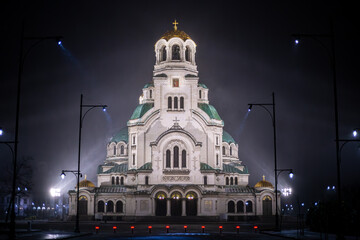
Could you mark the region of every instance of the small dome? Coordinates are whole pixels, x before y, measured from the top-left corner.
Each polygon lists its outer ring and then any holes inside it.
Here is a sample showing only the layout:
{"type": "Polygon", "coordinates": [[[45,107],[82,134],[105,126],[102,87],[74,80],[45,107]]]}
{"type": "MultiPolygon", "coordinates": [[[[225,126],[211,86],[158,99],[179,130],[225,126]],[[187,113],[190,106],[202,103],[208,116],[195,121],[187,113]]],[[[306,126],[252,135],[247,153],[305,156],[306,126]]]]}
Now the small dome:
{"type": "Polygon", "coordinates": [[[272,188],[272,189],[274,188],[272,184],[269,182],[265,180],[265,176],[263,176],[263,180],[258,182],[257,184],[256,182],[255,188],[272,188]]]}
{"type": "Polygon", "coordinates": [[[94,182],[93,184],[91,181],[90,181],[86,179],[86,175],[85,174],[85,179],[79,182],[80,189],[81,188],[95,188],[94,182]]]}
{"type": "Polygon", "coordinates": [[[122,141],[126,143],[128,142],[128,127],[124,127],[111,138],[110,143],[113,142],[117,143],[121,141],[122,141]]]}
{"type": "Polygon", "coordinates": [[[168,40],[174,37],[177,37],[183,40],[184,41],[188,40],[186,39],[191,39],[190,36],[183,31],[177,29],[177,24],[179,23],[175,20],[173,24],[174,24],[174,29],[171,30],[166,32],[161,38],[162,39],[168,40]]]}

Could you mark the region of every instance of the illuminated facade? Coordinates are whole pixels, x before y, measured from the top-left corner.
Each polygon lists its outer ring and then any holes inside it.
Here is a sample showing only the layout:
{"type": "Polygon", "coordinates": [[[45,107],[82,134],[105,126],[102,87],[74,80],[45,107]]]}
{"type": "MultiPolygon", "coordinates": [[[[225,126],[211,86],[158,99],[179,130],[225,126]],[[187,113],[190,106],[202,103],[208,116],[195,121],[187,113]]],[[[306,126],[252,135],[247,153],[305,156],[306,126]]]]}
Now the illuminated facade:
{"type": "MultiPolygon", "coordinates": [[[[138,106],[127,123],[127,127],[115,134],[108,144],[106,158],[103,164],[97,167],[97,186],[87,180],[80,183],[80,214],[93,216],[97,219],[107,218],[118,219],[131,219],[135,217],[158,216],[206,216],[218,218],[275,214],[275,197],[272,185],[264,179],[254,187],[248,186],[249,178],[248,168],[238,159],[238,146],[230,134],[223,130],[224,123],[214,107],[210,105],[208,97],[209,91],[205,84],[199,82],[196,60],[196,44],[185,32],[178,30],[175,22],[174,29],[165,33],[155,44],[155,62],[152,81],[143,87],[138,106]]],[[[70,215],[76,215],[76,191],[70,191],[70,215]]]]}

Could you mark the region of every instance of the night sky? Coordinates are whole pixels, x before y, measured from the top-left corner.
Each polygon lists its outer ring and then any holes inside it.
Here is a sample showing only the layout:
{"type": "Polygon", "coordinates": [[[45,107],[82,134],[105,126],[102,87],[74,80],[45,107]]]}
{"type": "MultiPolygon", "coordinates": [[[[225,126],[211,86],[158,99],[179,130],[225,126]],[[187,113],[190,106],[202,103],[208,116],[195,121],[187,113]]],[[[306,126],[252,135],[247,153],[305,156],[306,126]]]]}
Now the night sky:
{"type": "MultiPolygon", "coordinates": [[[[21,94],[19,141],[19,157],[32,157],[34,191],[39,196],[47,194],[50,187],[61,187],[65,192],[75,186],[75,178],[70,174],[61,182],[60,175],[62,169],[77,170],[78,131],[80,94],[84,93],[84,104],[105,104],[109,106],[106,114],[99,109],[93,110],[86,116],[83,127],[81,170],[92,181],[96,183],[96,168],[105,160],[106,144],[110,137],[125,125],[136,106],[144,85],[152,81],[152,72],[155,61],[154,44],[166,31],[173,28],[172,22],[176,19],[179,23],[178,28],[186,32],[197,43],[196,62],[198,66],[200,82],[208,85],[210,104],[214,106],[225,123],[224,129],[230,133],[239,144],[239,157],[249,169],[251,187],[264,176],[274,184],[273,141],[273,130],[270,117],[263,109],[254,107],[247,117],[248,103],[271,103],[271,93],[275,91],[277,135],[278,168],[294,168],[295,177],[290,181],[285,173],[279,179],[279,189],[290,186],[302,201],[315,201],[324,197],[326,185],[336,185],[335,131],[332,74],[328,55],[318,42],[308,39],[295,46],[291,33],[329,34],[330,30],[330,17],[334,19],[338,93],[340,138],[351,138],[352,129],[360,127],[359,60],[359,41],[355,36],[359,34],[358,17],[355,6],[341,4],[335,1],[199,1],[194,2],[166,1],[30,1],[7,3],[1,7],[0,126],[5,132],[0,141],[14,141],[15,126],[16,93],[22,19],[25,18],[25,37],[63,35],[63,48],[57,46],[56,41],[45,41],[33,49],[25,61],[21,94]]],[[[359,182],[357,175],[360,167],[360,144],[350,143],[343,148],[341,169],[343,186],[359,182]]],[[[4,145],[0,145],[0,156],[3,169],[11,162],[11,153],[4,145]]],[[[26,41],[23,49],[29,49],[33,42],[26,41]]],[[[324,44],[330,48],[330,40],[324,39],[324,44]]]]}

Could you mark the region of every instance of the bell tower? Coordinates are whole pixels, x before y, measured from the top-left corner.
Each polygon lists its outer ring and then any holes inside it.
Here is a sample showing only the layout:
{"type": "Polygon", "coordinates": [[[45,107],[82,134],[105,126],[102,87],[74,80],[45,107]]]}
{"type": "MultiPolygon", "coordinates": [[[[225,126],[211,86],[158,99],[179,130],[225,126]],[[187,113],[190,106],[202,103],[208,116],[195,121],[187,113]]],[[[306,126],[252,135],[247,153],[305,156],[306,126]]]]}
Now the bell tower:
{"type": "Polygon", "coordinates": [[[175,20],[173,23],[174,26],[172,30],[168,31],[156,42],[155,47],[155,52],[156,62],[154,68],[154,76],[164,74],[169,75],[170,72],[175,71],[179,73],[184,76],[188,74],[195,76],[198,76],[197,68],[195,60],[196,46],[195,42],[185,32],[178,29],[178,25],[179,23],[175,20]]]}

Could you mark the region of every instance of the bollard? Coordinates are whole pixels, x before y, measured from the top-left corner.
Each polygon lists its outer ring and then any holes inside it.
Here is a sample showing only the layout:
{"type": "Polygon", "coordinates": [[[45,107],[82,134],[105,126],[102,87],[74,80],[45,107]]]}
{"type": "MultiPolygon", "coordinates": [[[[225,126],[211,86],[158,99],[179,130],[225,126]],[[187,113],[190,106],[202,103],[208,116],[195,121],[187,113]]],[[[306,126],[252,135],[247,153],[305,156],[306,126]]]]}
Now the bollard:
{"type": "Polygon", "coordinates": [[[134,234],[134,228],[136,227],[132,226],[131,227],[131,233],[134,234]]]}
{"type": "Polygon", "coordinates": [[[185,234],[187,231],[187,226],[185,224],[184,229],[185,234]]]}
{"type": "Polygon", "coordinates": [[[205,231],[205,226],[200,227],[202,228],[202,233],[206,232],[205,231]]]}
{"type": "Polygon", "coordinates": [[[151,234],[152,226],[148,226],[149,234],[151,234]]]}
{"type": "Polygon", "coordinates": [[[27,223],[27,231],[31,231],[31,222],[29,220],[27,223]]]}
{"type": "Polygon", "coordinates": [[[239,234],[240,226],[236,226],[237,234],[239,234]]]}
{"type": "Polygon", "coordinates": [[[116,231],[117,227],[115,226],[113,226],[113,232],[116,233],[116,231]]]}
{"type": "Polygon", "coordinates": [[[169,233],[169,228],[171,227],[167,225],[166,228],[166,233],[169,233]]]}
{"type": "Polygon", "coordinates": [[[100,227],[99,226],[95,226],[96,235],[97,234],[98,234],[100,227]]]}
{"type": "Polygon", "coordinates": [[[222,232],[223,226],[219,226],[219,233],[222,234],[222,232]]]}

